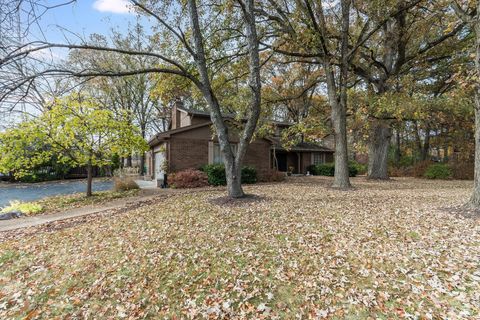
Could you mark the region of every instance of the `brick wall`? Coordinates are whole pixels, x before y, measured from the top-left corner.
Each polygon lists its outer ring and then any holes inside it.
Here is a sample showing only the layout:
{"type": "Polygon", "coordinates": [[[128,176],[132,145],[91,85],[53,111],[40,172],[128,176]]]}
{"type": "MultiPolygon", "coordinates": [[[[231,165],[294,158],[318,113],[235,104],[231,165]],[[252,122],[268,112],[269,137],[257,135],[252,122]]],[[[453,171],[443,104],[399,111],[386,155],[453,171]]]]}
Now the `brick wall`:
{"type": "MultiPolygon", "coordinates": [[[[170,148],[169,153],[170,164],[169,169],[174,172],[190,168],[198,168],[208,163],[208,146],[209,140],[205,139],[185,139],[172,137],[170,141],[170,148]]],[[[246,156],[243,164],[256,167],[259,177],[269,171],[270,167],[270,144],[264,140],[256,141],[249,145],[246,156]]]]}
{"type": "Polygon", "coordinates": [[[194,168],[197,169],[203,165],[208,163],[208,139],[185,139],[172,137],[170,141],[170,148],[169,153],[170,165],[169,167],[170,171],[178,171],[190,168],[194,168]]]}
{"type": "Polygon", "coordinates": [[[253,142],[249,145],[246,156],[244,161],[244,165],[252,166],[256,168],[258,176],[261,177],[270,170],[270,143],[267,141],[262,139],[253,142]]]}

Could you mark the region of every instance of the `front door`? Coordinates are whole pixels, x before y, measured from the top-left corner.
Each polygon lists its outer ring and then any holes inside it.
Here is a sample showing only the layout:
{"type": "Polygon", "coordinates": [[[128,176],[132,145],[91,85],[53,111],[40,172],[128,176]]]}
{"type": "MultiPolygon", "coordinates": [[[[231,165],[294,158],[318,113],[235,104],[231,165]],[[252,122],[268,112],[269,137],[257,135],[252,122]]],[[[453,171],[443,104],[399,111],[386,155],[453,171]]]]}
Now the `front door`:
{"type": "Polygon", "coordinates": [[[287,154],[285,153],[276,153],[276,157],[278,166],[278,171],[285,172],[289,171],[288,170],[287,161],[287,154]]]}

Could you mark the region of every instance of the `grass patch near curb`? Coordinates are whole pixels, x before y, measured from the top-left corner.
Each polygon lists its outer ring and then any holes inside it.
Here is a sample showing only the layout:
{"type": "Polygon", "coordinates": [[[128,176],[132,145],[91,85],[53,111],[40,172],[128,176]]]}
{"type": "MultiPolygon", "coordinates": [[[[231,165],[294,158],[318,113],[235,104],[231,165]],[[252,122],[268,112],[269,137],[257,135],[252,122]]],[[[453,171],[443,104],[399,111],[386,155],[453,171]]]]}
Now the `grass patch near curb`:
{"type": "Polygon", "coordinates": [[[129,190],[127,191],[104,191],[94,192],[91,197],[87,197],[82,193],[77,193],[69,195],[61,195],[49,197],[36,201],[26,202],[12,201],[9,206],[2,209],[0,213],[4,213],[14,211],[19,211],[28,216],[32,216],[42,214],[46,214],[78,208],[93,205],[99,205],[118,199],[140,195],[140,190],[129,190]]]}

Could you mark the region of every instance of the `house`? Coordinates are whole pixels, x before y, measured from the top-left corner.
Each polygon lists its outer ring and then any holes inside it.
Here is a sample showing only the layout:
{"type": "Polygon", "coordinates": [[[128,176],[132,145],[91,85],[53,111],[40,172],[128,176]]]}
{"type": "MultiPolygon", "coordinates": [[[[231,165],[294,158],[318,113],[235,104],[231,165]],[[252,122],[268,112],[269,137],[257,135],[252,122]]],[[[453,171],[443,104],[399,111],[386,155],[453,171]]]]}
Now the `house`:
{"type": "MultiPolygon", "coordinates": [[[[150,150],[146,156],[147,171],[146,176],[156,180],[162,180],[165,172],[175,172],[190,168],[199,168],[206,164],[223,163],[222,157],[218,141],[212,132],[212,124],[209,113],[201,111],[187,109],[177,104],[173,107],[170,127],[168,131],[159,133],[149,140],[150,150]]],[[[315,143],[301,142],[287,150],[281,146],[279,135],[280,130],[291,125],[284,123],[276,123],[279,130],[274,137],[260,138],[255,140],[249,145],[243,165],[254,166],[259,176],[276,168],[280,171],[286,172],[290,169],[293,173],[306,173],[309,165],[333,161],[333,150],[315,143]]],[[[229,126],[230,141],[235,149],[239,137],[235,132],[234,127],[229,126]]]]}

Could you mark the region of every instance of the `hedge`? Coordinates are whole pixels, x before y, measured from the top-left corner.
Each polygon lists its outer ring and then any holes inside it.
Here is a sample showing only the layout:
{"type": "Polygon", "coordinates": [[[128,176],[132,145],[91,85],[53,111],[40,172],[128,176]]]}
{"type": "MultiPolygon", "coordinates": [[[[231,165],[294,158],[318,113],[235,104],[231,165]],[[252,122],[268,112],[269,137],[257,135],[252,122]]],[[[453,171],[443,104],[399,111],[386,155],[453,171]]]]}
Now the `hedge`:
{"type": "MultiPolygon", "coordinates": [[[[335,164],[333,163],[324,163],[326,164],[312,165],[308,166],[307,169],[311,174],[315,175],[330,176],[334,176],[335,170],[335,164]]],[[[349,168],[349,176],[351,177],[355,177],[358,173],[358,169],[357,165],[353,163],[349,163],[348,170],[349,168]]]]}
{"type": "Polygon", "coordinates": [[[451,178],[452,174],[452,169],[446,164],[431,164],[426,170],[424,174],[425,177],[429,179],[447,179],[451,178]]]}
{"type": "MultiPolygon", "coordinates": [[[[209,165],[206,165],[200,168],[200,170],[206,173],[208,178],[208,184],[215,186],[226,185],[226,179],[225,166],[222,164],[213,164],[209,165]]],[[[246,166],[241,169],[241,182],[245,184],[252,184],[257,182],[257,173],[255,167],[246,166]]]]}

